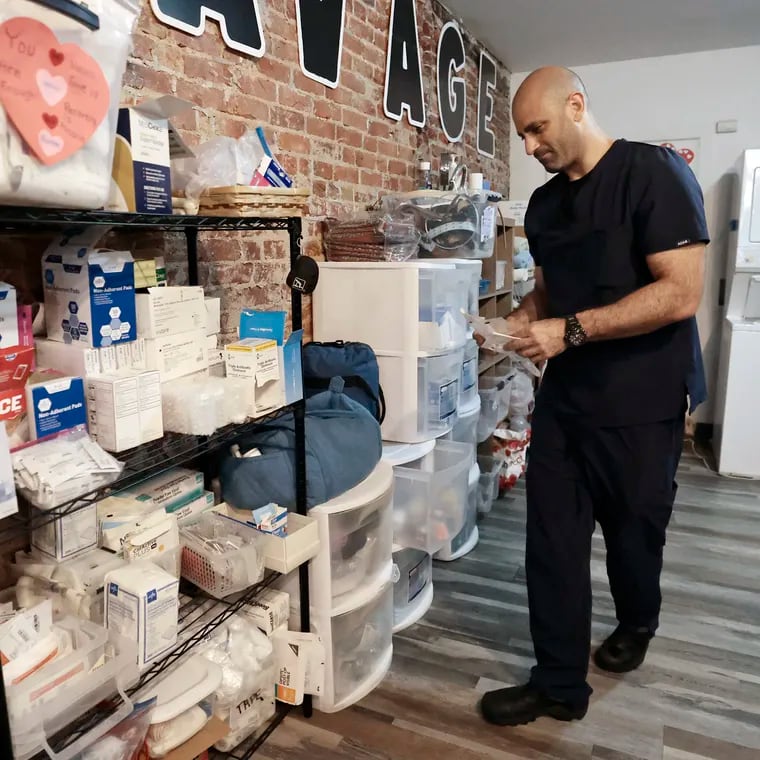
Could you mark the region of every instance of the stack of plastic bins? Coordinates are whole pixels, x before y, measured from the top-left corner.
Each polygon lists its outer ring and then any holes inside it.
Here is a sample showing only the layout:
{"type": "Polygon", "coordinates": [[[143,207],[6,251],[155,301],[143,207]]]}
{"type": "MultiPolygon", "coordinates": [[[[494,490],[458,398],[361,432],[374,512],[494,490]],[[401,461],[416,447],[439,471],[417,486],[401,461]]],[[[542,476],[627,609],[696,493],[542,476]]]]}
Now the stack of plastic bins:
{"type": "Polygon", "coordinates": [[[434,596],[432,573],[432,558],[429,553],[414,549],[409,549],[394,545],[394,623],[393,632],[397,633],[406,629],[420,620],[430,609],[434,596]]]}
{"type": "Polygon", "coordinates": [[[468,326],[462,311],[467,309],[470,274],[448,262],[417,261],[413,262],[320,262],[320,286],[315,292],[313,302],[314,339],[318,341],[359,341],[369,344],[376,353],[387,410],[381,433],[384,440],[411,443],[423,442],[447,433],[456,419],[464,358],[463,350],[468,337],[468,326]]]}
{"type": "Polygon", "coordinates": [[[361,700],[380,683],[389,669],[392,657],[393,599],[392,571],[393,471],[390,465],[381,461],[369,477],[349,492],[309,511],[319,525],[320,551],[310,564],[310,596],[312,632],[321,636],[326,650],[326,673],[323,693],[314,699],[314,707],[323,712],[337,712],[361,700]]]}
{"type": "Polygon", "coordinates": [[[479,531],[477,526],[479,497],[479,486],[481,474],[478,464],[474,463],[469,470],[468,487],[468,503],[464,527],[457,536],[434,555],[435,560],[450,562],[466,556],[476,547],[479,541],[479,531]]]}

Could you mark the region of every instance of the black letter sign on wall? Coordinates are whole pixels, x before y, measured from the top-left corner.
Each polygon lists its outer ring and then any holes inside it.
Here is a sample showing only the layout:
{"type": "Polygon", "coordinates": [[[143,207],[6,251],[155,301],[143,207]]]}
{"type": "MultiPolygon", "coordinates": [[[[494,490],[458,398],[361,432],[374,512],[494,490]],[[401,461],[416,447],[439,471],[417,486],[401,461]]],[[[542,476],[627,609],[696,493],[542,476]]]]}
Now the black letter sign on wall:
{"type": "Polygon", "coordinates": [[[444,25],[439,38],[437,66],[437,80],[439,109],[442,128],[449,142],[454,143],[461,141],[464,132],[466,119],[466,84],[463,76],[457,76],[465,68],[465,51],[463,39],[458,26],[455,22],[449,22],[444,25]]]}
{"type": "Polygon", "coordinates": [[[265,43],[257,0],[151,0],[151,6],[158,19],[166,24],[196,36],[200,36],[204,33],[206,18],[212,18],[218,21],[224,41],[231,49],[256,57],[262,57],[265,52],[265,43]]]}
{"type": "Polygon", "coordinates": [[[495,136],[489,125],[493,117],[494,103],[492,92],[496,86],[496,65],[494,59],[484,51],[481,51],[479,77],[478,114],[477,149],[479,153],[490,158],[495,158],[495,136]]]}
{"type": "Polygon", "coordinates": [[[298,28],[300,67],[306,76],[329,87],[336,88],[339,82],[343,40],[345,12],[345,0],[296,0],[296,8],[298,28]]]}
{"type": "Polygon", "coordinates": [[[384,109],[386,116],[400,122],[404,110],[406,110],[410,124],[423,129],[426,120],[419,43],[416,17],[415,0],[392,0],[384,99],[384,109]]]}

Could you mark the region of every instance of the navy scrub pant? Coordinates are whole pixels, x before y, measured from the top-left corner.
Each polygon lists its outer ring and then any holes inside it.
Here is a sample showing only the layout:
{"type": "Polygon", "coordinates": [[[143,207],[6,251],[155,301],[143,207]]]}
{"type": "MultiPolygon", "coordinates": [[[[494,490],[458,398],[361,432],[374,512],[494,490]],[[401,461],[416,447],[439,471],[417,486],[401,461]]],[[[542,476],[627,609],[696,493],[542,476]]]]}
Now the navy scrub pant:
{"type": "Polygon", "coordinates": [[[533,419],[530,455],[526,478],[528,514],[527,521],[526,565],[531,631],[537,663],[530,681],[552,697],[576,704],[586,704],[591,691],[586,681],[590,652],[592,594],[590,578],[591,537],[597,521],[602,528],[607,551],[607,573],[619,623],[633,629],[648,628],[653,634],[657,628],[661,601],[660,578],[666,529],[671,516],[676,489],[675,476],[683,445],[684,415],[668,421],[616,428],[592,427],[579,418],[559,415],[539,399],[533,419]]]}

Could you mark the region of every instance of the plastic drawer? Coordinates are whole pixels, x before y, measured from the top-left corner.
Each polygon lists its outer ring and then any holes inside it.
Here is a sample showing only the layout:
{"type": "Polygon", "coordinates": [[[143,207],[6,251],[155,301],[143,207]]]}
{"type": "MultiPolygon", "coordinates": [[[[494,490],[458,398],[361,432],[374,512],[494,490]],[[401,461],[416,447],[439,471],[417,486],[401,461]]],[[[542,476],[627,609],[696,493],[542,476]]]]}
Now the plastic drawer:
{"type": "Polygon", "coordinates": [[[464,525],[468,491],[468,473],[473,461],[474,452],[472,445],[439,440],[432,451],[419,460],[394,468],[395,485],[393,518],[394,522],[394,541],[397,545],[430,553],[436,552],[457,535],[464,525]]]}
{"type": "Polygon", "coordinates": [[[413,549],[402,549],[394,554],[394,628],[398,631],[398,626],[411,619],[418,620],[417,610],[425,601],[424,592],[432,583],[432,556],[428,553],[413,549]]]}
{"type": "Polygon", "coordinates": [[[382,428],[383,440],[410,443],[419,443],[449,433],[455,421],[459,405],[459,392],[464,350],[460,348],[446,353],[431,355],[377,353],[381,383],[385,395],[387,411],[382,428]]]}
{"type": "Polygon", "coordinates": [[[364,481],[340,497],[311,510],[310,516],[316,519],[319,526],[320,548],[310,567],[311,605],[319,610],[328,610],[333,613],[352,607],[374,586],[385,580],[392,556],[392,527],[393,469],[388,463],[380,462],[373,473],[364,481]]]}
{"type": "Polygon", "coordinates": [[[138,679],[136,643],[104,629],[101,625],[69,617],[61,620],[53,626],[71,639],[72,652],[51,662],[19,683],[6,688],[15,760],[26,760],[44,749],[49,756],[62,760],[68,760],[92,744],[131,713],[133,705],[123,691],[138,679]],[[117,692],[121,694],[121,703],[113,714],[77,739],[75,743],[55,754],[49,747],[47,740],[100,702],[113,696],[117,692]]]}
{"type": "Polygon", "coordinates": [[[479,484],[478,511],[483,514],[490,512],[494,501],[498,498],[499,486],[499,475],[503,463],[499,460],[493,457],[483,456],[478,456],[478,464],[481,472],[479,484]]]}
{"type": "Polygon", "coordinates": [[[464,272],[456,269],[429,269],[420,269],[419,276],[419,350],[433,352],[448,350],[462,346],[467,339],[468,326],[462,311],[467,309],[468,299],[469,276],[464,272]]]}
{"type": "Polygon", "coordinates": [[[434,559],[449,562],[460,558],[474,549],[478,542],[479,538],[477,527],[479,492],[480,470],[478,464],[474,462],[468,474],[468,501],[464,525],[459,534],[453,538],[451,542],[436,553],[434,559]]]}
{"type": "Polygon", "coordinates": [[[472,405],[478,397],[478,367],[479,351],[478,346],[475,340],[471,339],[466,342],[464,349],[464,354],[460,384],[460,390],[459,407],[468,407],[472,405]]]}
{"type": "Polygon", "coordinates": [[[447,434],[446,439],[452,441],[474,445],[478,444],[478,429],[481,411],[480,397],[476,395],[474,403],[469,406],[464,408],[460,407],[457,420],[449,434],[447,434]]]}
{"type": "Polygon", "coordinates": [[[321,636],[326,650],[326,669],[324,694],[314,700],[316,709],[326,712],[337,712],[360,700],[381,681],[388,669],[392,653],[393,599],[393,585],[388,583],[380,589],[378,594],[361,607],[335,616],[318,615],[312,616],[312,630],[321,636]]]}

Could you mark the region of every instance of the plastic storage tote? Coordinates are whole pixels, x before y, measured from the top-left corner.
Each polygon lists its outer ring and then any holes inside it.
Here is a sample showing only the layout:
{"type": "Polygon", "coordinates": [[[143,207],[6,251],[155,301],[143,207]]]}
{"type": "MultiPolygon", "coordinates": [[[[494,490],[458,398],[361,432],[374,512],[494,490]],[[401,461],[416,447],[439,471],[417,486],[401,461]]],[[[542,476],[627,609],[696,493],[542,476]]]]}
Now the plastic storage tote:
{"type": "Polygon", "coordinates": [[[439,262],[451,263],[458,269],[463,271],[467,274],[468,280],[468,295],[467,310],[469,314],[475,315],[479,314],[480,303],[479,300],[479,288],[482,271],[482,261],[478,259],[469,259],[444,258],[435,260],[439,262]]]}
{"type": "Polygon", "coordinates": [[[503,462],[493,457],[485,456],[478,456],[478,464],[480,471],[478,505],[478,511],[482,514],[486,514],[490,512],[494,501],[498,498],[499,490],[499,474],[502,468],[503,462]]]}
{"type": "Polygon", "coordinates": [[[310,511],[310,515],[318,521],[321,549],[311,562],[310,573],[311,605],[317,610],[335,614],[352,609],[366,601],[367,595],[374,593],[378,586],[387,581],[392,554],[393,496],[394,479],[392,466],[381,461],[370,476],[350,491],[310,511]]]}
{"type": "Polygon", "coordinates": [[[420,459],[394,468],[395,483],[393,516],[394,526],[394,543],[402,547],[416,549],[433,554],[458,534],[464,525],[468,491],[468,473],[473,462],[474,452],[472,445],[439,440],[432,451],[420,459]]]}
{"type": "Polygon", "coordinates": [[[478,464],[474,463],[469,471],[468,486],[468,502],[465,523],[463,528],[450,544],[443,547],[435,556],[435,560],[448,561],[454,561],[468,554],[477,546],[479,539],[479,533],[477,525],[478,511],[480,471],[478,464]]]}
{"type": "Polygon", "coordinates": [[[317,710],[328,713],[338,712],[358,702],[378,686],[389,670],[392,658],[393,596],[393,585],[389,582],[382,586],[377,594],[360,607],[338,615],[330,615],[312,610],[312,631],[321,636],[326,652],[325,682],[323,694],[314,698],[314,706],[317,710]]]}
{"type": "Polygon", "coordinates": [[[376,353],[387,352],[396,353],[442,352],[463,345],[468,335],[468,325],[461,311],[468,306],[469,275],[450,263],[416,262],[320,262],[320,284],[313,297],[313,328],[315,341],[359,341],[369,344],[376,353]]]}
{"type": "Polygon", "coordinates": [[[71,649],[18,683],[5,685],[15,760],[27,760],[44,749],[51,758],[69,760],[94,743],[131,713],[133,705],[123,692],[138,679],[136,643],[106,630],[100,625],[66,616],[54,625],[55,635],[59,637],[59,649],[66,644],[71,649]],[[100,702],[117,693],[121,696],[120,704],[114,713],[82,735],[72,744],[56,753],[50,748],[49,739],[100,702]]]}
{"type": "Polygon", "coordinates": [[[381,384],[384,392],[386,403],[386,416],[381,429],[383,440],[411,443],[417,443],[441,436],[450,431],[456,419],[459,403],[459,392],[463,355],[462,348],[439,355],[422,355],[377,353],[381,384]]]}
{"type": "Polygon", "coordinates": [[[452,429],[445,437],[448,440],[475,445],[478,443],[478,428],[481,412],[481,406],[480,397],[476,395],[474,401],[466,407],[460,407],[458,414],[457,420],[452,429]]]}
{"type": "Polygon", "coordinates": [[[431,607],[433,599],[432,564],[432,555],[422,551],[397,547],[398,550],[394,552],[394,619],[393,632],[397,633],[408,628],[420,620],[431,607]]]}

